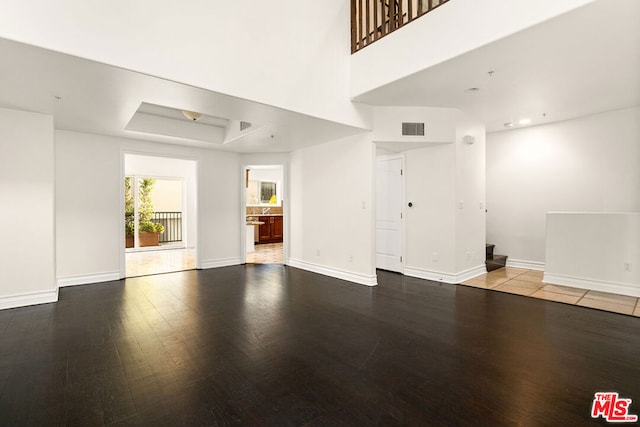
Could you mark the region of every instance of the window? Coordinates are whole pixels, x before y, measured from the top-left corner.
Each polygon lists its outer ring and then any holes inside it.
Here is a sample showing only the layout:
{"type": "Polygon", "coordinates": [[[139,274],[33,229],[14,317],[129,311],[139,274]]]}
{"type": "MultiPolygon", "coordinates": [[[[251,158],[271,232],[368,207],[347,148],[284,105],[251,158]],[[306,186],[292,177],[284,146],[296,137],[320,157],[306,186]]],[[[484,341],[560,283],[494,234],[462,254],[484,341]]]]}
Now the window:
{"type": "Polygon", "coordinates": [[[260,182],[260,203],[267,204],[277,204],[276,187],[276,182],[260,182]]]}

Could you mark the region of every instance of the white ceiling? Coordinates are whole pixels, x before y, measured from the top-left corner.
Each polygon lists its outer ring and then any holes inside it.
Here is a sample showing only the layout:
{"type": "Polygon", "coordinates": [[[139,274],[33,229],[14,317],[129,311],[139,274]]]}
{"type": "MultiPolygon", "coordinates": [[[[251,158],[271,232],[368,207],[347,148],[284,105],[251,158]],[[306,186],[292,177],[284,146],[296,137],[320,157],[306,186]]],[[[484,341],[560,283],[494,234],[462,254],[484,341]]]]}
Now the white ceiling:
{"type": "MultiPolygon", "coordinates": [[[[640,0],[599,0],[589,5],[357,97],[355,101],[375,105],[428,106],[459,108],[475,115],[486,123],[488,131],[504,130],[504,124],[528,116],[536,124],[566,119],[640,104],[640,0]],[[470,94],[463,90],[477,86],[481,91],[470,94]]],[[[55,115],[55,128],[240,152],[283,152],[362,132],[360,129],[142,74],[7,40],[0,38],[0,106],[55,115]],[[220,144],[198,137],[181,137],[127,130],[127,125],[141,105],[146,114],[163,116],[162,108],[196,111],[215,118],[264,124],[228,143],[220,144]],[[159,109],[146,112],[144,103],[155,104],[159,109]]]]}
{"type": "Polygon", "coordinates": [[[449,107],[461,109],[473,114],[485,122],[488,131],[504,130],[506,121],[515,123],[522,118],[532,118],[532,125],[563,120],[640,104],[640,0],[600,0],[588,5],[493,43],[357,97],[355,101],[373,105],[449,107]],[[474,87],[481,89],[475,93],[464,93],[465,89],[474,87]]]}
{"type": "Polygon", "coordinates": [[[0,107],[52,114],[57,129],[69,130],[130,138],[239,152],[283,152],[359,133],[361,129],[174,82],[0,38],[0,56],[2,63],[0,70],[0,107]],[[139,109],[149,118],[164,118],[171,124],[166,128],[176,129],[186,125],[198,125],[202,128],[221,129],[216,124],[228,121],[243,121],[260,124],[236,138],[226,139],[223,144],[215,138],[201,137],[204,132],[187,134],[180,132],[181,138],[175,132],[159,135],[153,130],[137,131],[127,130],[127,126],[139,109]],[[180,117],[179,110],[195,111],[205,114],[202,124],[180,117]]]}

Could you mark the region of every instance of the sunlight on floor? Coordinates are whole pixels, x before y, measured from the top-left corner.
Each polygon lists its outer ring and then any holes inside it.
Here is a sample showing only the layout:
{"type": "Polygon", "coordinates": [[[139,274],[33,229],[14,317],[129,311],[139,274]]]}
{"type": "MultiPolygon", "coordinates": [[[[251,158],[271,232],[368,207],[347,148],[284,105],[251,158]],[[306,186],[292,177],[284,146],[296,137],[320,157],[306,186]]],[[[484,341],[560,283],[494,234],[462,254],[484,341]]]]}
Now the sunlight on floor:
{"type": "Polygon", "coordinates": [[[146,275],[180,271],[194,269],[196,268],[196,257],[195,248],[188,248],[186,249],[176,249],[156,250],[133,252],[126,252],[126,277],[133,277],[146,275]]]}

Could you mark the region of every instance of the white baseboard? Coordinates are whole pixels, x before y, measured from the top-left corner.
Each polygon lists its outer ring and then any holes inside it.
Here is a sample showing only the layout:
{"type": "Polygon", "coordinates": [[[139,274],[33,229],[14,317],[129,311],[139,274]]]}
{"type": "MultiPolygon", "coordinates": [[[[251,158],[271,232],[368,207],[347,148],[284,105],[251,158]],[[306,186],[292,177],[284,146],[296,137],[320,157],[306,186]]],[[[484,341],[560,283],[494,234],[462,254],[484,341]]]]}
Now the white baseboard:
{"type": "Polygon", "coordinates": [[[512,259],[508,258],[506,266],[509,267],[526,269],[544,271],[545,267],[545,263],[543,262],[530,261],[524,260],[520,260],[512,259]]]}
{"type": "Polygon", "coordinates": [[[454,274],[422,269],[419,268],[405,267],[404,272],[405,275],[428,280],[453,284],[458,284],[470,279],[486,273],[486,268],[484,264],[454,274]]]}
{"type": "Polygon", "coordinates": [[[543,282],[549,284],[560,285],[585,289],[631,296],[636,297],[640,297],[640,286],[636,286],[622,283],[608,282],[590,279],[545,273],[543,277],[543,282]]]}
{"type": "Polygon", "coordinates": [[[9,296],[0,297],[0,309],[6,309],[40,304],[58,302],[58,288],[54,290],[41,292],[35,292],[9,296]]]}
{"type": "Polygon", "coordinates": [[[207,269],[223,267],[238,265],[242,264],[241,260],[238,256],[234,258],[225,258],[221,259],[211,260],[202,261],[200,268],[203,269],[207,269]]]}
{"type": "Polygon", "coordinates": [[[368,286],[377,286],[377,275],[370,276],[324,266],[295,259],[290,258],[286,261],[289,266],[316,273],[331,277],[356,283],[368,286]]]}
{"type": "Polygon", "coordinates": [[[108,273],[104,273],[88,275],[74,276],[58,278],[57,283],[58,287],[63,287],[81,285],[97,283],[120,280],[120,272],[110,272],[108,273]]]}

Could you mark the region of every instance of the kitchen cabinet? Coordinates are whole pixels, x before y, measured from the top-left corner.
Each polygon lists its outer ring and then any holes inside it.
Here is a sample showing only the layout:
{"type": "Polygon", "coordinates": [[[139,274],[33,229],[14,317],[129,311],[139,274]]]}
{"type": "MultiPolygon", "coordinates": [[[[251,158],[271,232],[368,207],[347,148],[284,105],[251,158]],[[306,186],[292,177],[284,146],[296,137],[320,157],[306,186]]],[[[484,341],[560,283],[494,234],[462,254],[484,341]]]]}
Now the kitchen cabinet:
{"type": "Polygon", "coordinates": [[[283,242],[283,216],[272,215],[274,216],[259,216],[259,221],[265,223],[260,225],[259,226],[259,230],[258,243],[278,243],[283,242]]]}

